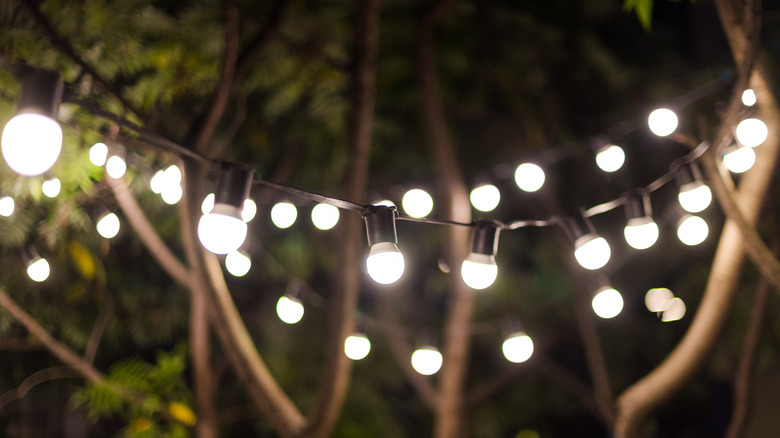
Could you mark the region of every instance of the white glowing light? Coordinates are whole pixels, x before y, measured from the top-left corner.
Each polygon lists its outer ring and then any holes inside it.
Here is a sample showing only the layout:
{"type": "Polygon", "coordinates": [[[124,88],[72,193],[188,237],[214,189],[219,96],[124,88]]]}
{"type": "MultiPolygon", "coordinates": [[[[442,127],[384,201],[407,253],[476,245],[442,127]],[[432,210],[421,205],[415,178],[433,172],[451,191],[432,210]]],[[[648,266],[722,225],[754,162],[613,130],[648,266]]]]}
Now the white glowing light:
{"type": "Polygon", "coordinates": [[[169,205],[173,205],[179,202],[183,195],[183,191],[181,185],[170,185],[165,187],[160,194],[164,202],[169,205]]]}
{"type": "Polygon", "coordinates": [[[14,211],[15,207],[15,203],[12,197],[7,197],[0,198],[0,216],[8,217],[12,215],[14,211]]]}
{"type": "Polygon", "coordinates": [[[158,170],[151,178],[149,183],[151,191],[156,194],[160,194],[163,190],[165,186],[165,170],[158,170]]]}
{"type": "Polygon", "coordinates": [[[248,198],[244,200],[243,208],[241,214],[243,220],[248,223],[254,218],[257,212],[257,205],[252,199],[248,198]]]}
{"type": "Polygon", "coordinates": [[[174,164],[169,166],[164,172],[164,177],[165,185],[168,185],[172,186],[177,185],[181,185],[182,179],[182,173],[178,166],[174,164]]]}
{"type": "Polygon", "coordinates": [[[216,254],[225,254],[237,250],[243,243],[246,237],[247,231],[247,225],[241,218],[237,208],[226,204],[217,204],[211,212],[202,216],[198,225],[198,233],[200,241],[206,249],[216,254]]]}
{"type": "Polygon", "coordinates": [[[421,189],[411,189],[405,193],[402,199],[402,206],[405,212],[410,216],[416,218],[421,218],[427,216],[433,210],[433,199],[427,192],[421,189]]]}
{"type": "Polygon", "coordinates": [[[677,233],[680,241],[689,246],[694,246],[703,242],[708,236],[709,229],[707,223],[700,217],[692,215],[685,215],[679,222],[677,233]]]}
{"type": "Polygon", "coordinates": [[[274,205],[271,210],[271,218],[274,225],[281,229],[288,228],[293,225],[297,218],[297,208],[292,204],[288,202],[281,202],[274,205]]]}
{"type": "Polygon", "coordinates": [[[283,296],[278,300],[276,308],[278,317],[284,322],[288,324],[294,324],[300,321],[304,313],[304,308],[301,302],[296,298],[289,296],[283,296]]]}
{"type": "Polygon", "coordinates": [[[524,191],[529,192],[534,192],[540,189],[543,185],[545,181],[545,174],[542,168],[535,164],[529,163],[523,163],[516,168],[515,175],[515,181],[518,187],[524,191]]]}
{"type": "Polygon", "coordinates": [[[695,181],[683,185],[680,189],[678,196],[679,204],[688,212],[693,213],[697,213],[702,211],[710,205],[712,198],[712,194],[710,188],[701,181],[695,181]]]}
{"type": "Polygon", "coordinates": [[[209,193],[204,199],[201,205],[201,211],[204,215],[209,213],[213,210],[215,202],[215,194],[213,193],[209,193]]]}
{"type": "Polygon", "coordinates": [[[470,287],[474,289],[481,290],[486,288],[492,285],[496,279],[498,270],[494,256],[484,254],[472,253],[462,262],[461,275],[465,283],[470,287]]]}
{"type": "Polygon", "coordinates": [[[397,245],[391,242],[380,242],[371,246],[366,262],[367,271],[370,277],[376,282],[380,284],[391,284],[396,282],[402,276],[405,267],[404,258],[397,245]]]}
{"type": "Polygon", "coordinates": [[[745,90],[744,90],[741,98],[744,105],[750,107],[750,106],[754,106],[757,102],[757,97],[753,89],[747,89],[745,90]]]}
{"type": "Polygon", "coordinates": [[[312,209],[311,218],[315,227],[323,231],[332,229],[338,222],[339,218],[339,211],[337,207],[329,204],[319,203],[312,209]]]}
{"type": "Polygon", "coordinates": [[[98,232],[103,238],[110,239],[116,236],[120,229],[120,221],[117,215],[113,213],[107,213],[99,219],[96,224],[96,228],[98,232]]]}
{"type": "Polygon", "coordinates": [[[614,172],[620,169],[623,165],[625,161],[625,153],[623,149],[616,145],[610,145],[601,149],[596,155],[596,163],[600,169],[606,172],[614,172]]]}
{"type": "Polygon", "coordinates": [[[15,116],[7,123],[2,135],[2,153],[8,166],[16,173],[25,176],[35,176],[43,173],[54,165],[60,153],[62,146],[62,130],[59,124],[50,117],[34,113],[23,113],[15,116]]]}
{"type": "Polygon", "coordinates": [[[96,166],[101,166],[105,165],[107,159],[108,151],[108,147],[103,143],[96,143],[89,149],[89,156],[90,162],[96,166]]]}
{"type": "Polygon", "coordinates": [[[112,178],[117,179],[122,177],[125,173],[127,169],[126,162],[121,157],[117,156],[111,156],[107,161],[105,166],[107,174],[112,178]]]}
{"type": "Polygon", "coordinates": [[[624,229],[624,235],[628,244],[635,249],[642,250],[649,248],[656,242],[659,236],[659,229],[657,225],[652,219],[651,217],[642,217],[638,218],[632,218],[627,221],[627,225],[624,229]]]}
{"type": "Polygon", "coordinates": [[[660,312],[666,310],[669,306],[671,301],[674,297],[673,292],[667,288],[654,288],[647,291],[645,298],[645,304],[647,309],[652,312],[660,312]]]}
{"type": "Polygon", "coordinates": [[[756,160],[756,155],[754,150],[749,147],[742,146],[733,149],[724,154],[723,159],[724,164],[728,170],[734,173],[743,173],[752,168],[756,160]]]}
{"type": "Polygon", "coordinates": [[[57,177],[47,180],[42,183],[41,189],[44,195],[50,198],[54,198],[60,193],[61,189],[61,182],[57,177]]]}
{"type": "Polygon", "coordinates": [[[679,297],[675,297],[670,300],[667,308],[663,312],[661,318],[663,322],[669,322],[676,321],[682,319],[685,315],[687,309],[685,304],[683,300],[679,297]]]}
{"type": "Polygon", "coordinates": [[[419,373],[423,375],[432,375],[439,371],[443,363],[443,358],[440,352],[434,347],[430,346],[426,346],[417,349],[412,355],[411,362],[414,369],[419,373]]]}
{"type": "Polygon", "coordinates": [[[500,201],[500,193],[497,187],[490,184],[477,187],[470,192],[470,200],[475,209],[484,212],[488,212],[494,210],[498,205],[500,201]]]}
{"type": "Polygon", "coordinates": [[[386,199],[382,200],[380,200],[376,202],[372,203],[372,205],[379,206],[395,207],[396,206],[394,202],[390,200],[386,199]]]}
{"type": "Polygon", "coordinates": [[[50,266],[46,259],[42,258],[37,258],[30,263],[27,268],[27,274],[33,281],[38,282],[43,282],[49,277],[50,273],[50,266]]]}
{"type": "Polygon", "coordinates": [[[234,251],[228,253],[225,259],[225,264],[227,269],[230,274],[236,277],[242,277],[246,275],[251,268],[251,259],[245,255],[238,251],[234,251]]]}
{"type": "Polygon", "coordinates": [[[532,340],[525,332],[518,332],[509,336],[502,344],[502,350],[506,359],[514,363],[521,363],[527,361],[532,356],[534,349],[534,345],[532,340]]]}
{"type": "Polygon", "coordinates": [[[366,357],[370,353],[371,344],[368,338],[362,334],[357,333],[346,338],[344,346],[345,355],[350,359],[355,360],[360,360],[366,357]]]}
{"type": "Polygon", "coordinates": [[[598,291],[592,300],[592,307],[597,316],[605,319],[609,319],[615,317],[622,311],[624,304],[622,296],[617,290],[609,287],[604,287],[598,291]]]}
{"type": "Polygon", "coordinates": [[[671,109],[661,108],[651,112],[648,118],[648,125],[651,131],[656,135],[660,137],[665,137],[673,133],[676,129],[678,125],[678,117],[671,109]]]}
{"type": "Polygon", "coordinates": [[[755,147],[760,145],[768,138],[768,128],[764,122],[755,118],[749,118],[740,122],[737,126],[735,132],[735,136],[738,142],[744,146],[751,147],[755,147]]]}
{"type": "Polygon", "coordinates": [[[576,259],[581,266],[589,270],[594,270],[599,269],[606,265],[610,258],[611,252],[608,242],[602,237],[592,234],[587,234],[577,239],[575,243],[575,250],[574,254],[576,259]]]}

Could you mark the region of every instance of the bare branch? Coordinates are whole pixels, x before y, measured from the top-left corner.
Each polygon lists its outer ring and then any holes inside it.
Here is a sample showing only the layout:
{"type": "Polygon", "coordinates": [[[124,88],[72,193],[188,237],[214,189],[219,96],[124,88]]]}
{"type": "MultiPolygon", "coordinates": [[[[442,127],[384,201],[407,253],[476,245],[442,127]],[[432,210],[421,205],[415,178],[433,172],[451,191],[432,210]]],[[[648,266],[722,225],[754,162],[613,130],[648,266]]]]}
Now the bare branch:
{"type": "Polygon", "coordinates": [[[106,326],[111,317],[111,313],[105,307],[100,313],[93,326],[84,354],[84,359],[90,363],[94,363],[94,359],[96,355],[98,347],[106,326]]]}
{"type": "Polygon", "coordinates": [[[6,392],[0,396],[0,409],[14,401],[24,398],[31,389],[40,384],[53,380],[72,378],[84,378],[83,374],[75,370],[69,366],[58,366],[41,370],[34,373],[28,377],[17,387],[6,392]]]}

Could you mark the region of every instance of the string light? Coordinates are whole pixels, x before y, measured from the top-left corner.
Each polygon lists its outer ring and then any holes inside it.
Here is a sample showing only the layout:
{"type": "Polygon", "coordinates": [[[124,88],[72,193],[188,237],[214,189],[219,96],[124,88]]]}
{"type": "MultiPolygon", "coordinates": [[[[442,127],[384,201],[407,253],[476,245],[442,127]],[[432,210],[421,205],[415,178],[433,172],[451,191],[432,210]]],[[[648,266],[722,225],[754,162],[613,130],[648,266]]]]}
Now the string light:
{"type": "Polygon", "coordinates": [[[746,106],[750,107],[755,105],[757,102],[757,97],[753,89],[747,89],[745,90],[744,90],[741,97],[742,103],[746,106]]]}
{"type": "Polygon", "coordinates": [[[251,221],[256,215],[257,211],[257,206],[255,202],[251,198],[247,198],[244,202],[243,207],[241,213],[242,219],[247,223],[251,221]]]}
{"type": "Polygon", "coordinates": [[[42,282],[48,279],[50,272],[50,266],[45,258],[37,257],[30,262],[27,267],[27,273],[30,279],[36,282],[42,282]]]}
{"type": "Polygon", "coordinates": [[[297,218],[297,208],[292,204],[288,202],[281,202],[274,205],[271,210],[271,219],[275,226],[281,229],[286,229],[293,225],[297,218]]]}
{"type": "Polygon", "coordinates": [[[611,173],[620,169],[623,165],[625,161],[625,153],[623,149],[617,145],[612,144],[608,144],[598,150],[595,157],[598,167],[605,172],[611,173]]]}
{"type": "Polygon", "coordinates": [[[276,309],[278,317],[284,322],[288,324],[296,324],[302,319],[304,312],[304,308],[300,300],[290,295],[284,295],[278,300],[276,309]]]}
{"type": "Polygon", "coordinates": [[[515,182],[520,189],[527,192],[536,192],[542,187],[545,181],[545,174],[542,168],[535,164],[531,163],[523,163],[516,168],[515,175],[515,182]]]}
{"type": "Polygon", "coordinates": [[[208,213],[204,213],[199,222],[198,233],[201,242],[206,249],[216,254],[225,254],[237,250],[244,242],[247,232],[247,224],[241,219],[240,211],[250,190],[254,171],[249,167],[235,163],[222,162],[221,170],[213,207],[208,213]]]}
{"type": "Polygon", "coordinates": [[[686,214],[679,221],[677,233],[680,241],[689,246],[695,246],[703,242],[707,238],[709,231],[707,224],[701,217],[693,215],[686,214]]]}
{"type": "Polygon", "coordinates": [[[432,375],[439,371],[443,363],[443,357],[437,348],[433,346],[427,345],[420,347],[414,351],[411,357],[411,362],[414,369],[419,373],[427,376],[432,375]]]}
{"type": "Polygon", "coordinates": [[[683,300],[679,297],[675,297],[670,300],[666,309],[662,312],[661,316],[662,322],[671,322],[679,320],[683,318],[686,312],[686,306],[683,300]]]}
{"type": "Polygon", "coordinates": [[[106,144],[99,142],[90,147],[89,154],[89,158],[91,163],[96,166],[101,166],[105,165],[107,160],[108,154],[108,148],[106,144]]]}
{"type": "Polygon", "coordinates": [[[678,123],[678,117],[673,111],[667,108],[660,108],[651,112],[648,118],[648,126],[652,133],[660,137],[665,137],[670,135],[677,129],[678,123]]]}
{"type": "Polygon", "coordinates": [[[54,198],[58,196],[61,190],[61,181],[55,177],[50,179],[43,182],[41,186],[42,193],[46,196],[50,198],[54,198]]]}
{"type": "Polygon", "coordinates": [[[723,157],[723,162],[727,169],[732,172],[737,174],[746,172],[748,170],[754,165],[756,158],[755,152],[752,147],[742,146],[735,146],[725,150],[723,157]]]}
{"type": "Polygon", "coordinates": [[[470,193],[470,201],[474,208],[483,212],[489,212],[494,210],[498,205],[500,201],[500,192],[497,187],[491,184],[487,184],[474,188],[470,193]]]}
{"type": "Polygon", "coordinates": [[[106,163],[105,168],[107,173],[111,178],[118,179],[122,177],[126,173],[127,167],[126,163],[124,159],[116,155],[109,157],[106,163]]]}
{"type": "Polygon", "coordinates": [[[609,286],[602,286],[594,295],[592,302],[592,307],[596,315],[604,319],[610,319],[620,314],[624,306],[624,302],[621,294],[615,289],[609,286]]]}
{"type": "Polygon", "coordinates": [[[368,338],[363,333],[355,333],[345,339],[344,347],[345,355],[350,359],[355,361],[364,359],[369,353],[371,348],[371,344],[368,338]]]}
{"type": "Polygon", "coordinates": [[[646,194],[642,196],[629,199],[625,207],[627,219],[627,224],[624,230],[624,235],[627,243],[632,247],[639,250],[643,250],[651,247],[657,240],[659,236],[659,229],[657,225],[653,220],[651,216],[649,198],[646,194]]]}
{"type": "Polygon", "coordinates": [[[645,304],[647,309],[652,312],[661,312],[665,310],[669,307],[669,303],[674,297],[673,292],[667,288],[653,288],[648,290],[645,296],[645,304]]]}
{"type": "Polygon", "coordinates": [[[586,269],[591,270],[599,269],[606,265],[610,258],[611,252],[608,242],[602,237],[597,235],[593,230],[592,224],[583,215],[579,215],[573,218],[570,218],[567,222],[569,229],[574,241],[574,252],[575,258],[580,265],[586,269]]]}
{"type": "Polygon", "coordinates": [[[495,259],[497,249],[499,233],[499,223],[492,221],[483,220],[475,222],[472,233],[471,247],[471,251],[467,258],[463,261],[461,268],[461,275],[465,283],[470,287],[477,290],[481,290],[486,288],[493,284],[496,279],[498,270],[495,259]]]}
{"type": "Polygon", "coordinates": [[[762,144],[768,137],[768,128],[764,122],[755,118],[749,118],[738,123],[735,132],[735,136],[738,142],[744,146],[751,147],[756,147],[762,144]]]}
{"type": "Polygon", "coordinates": [[[110,239],[115,237],[118,233],[120,229],[120,222],[118,216],[114,213],[107,213],[98,220],[96,224],[96,228],[98,232],[103,238],[110,239]]]}
{"type": "Polygon", "coordinates": [[[502,344],[502,352],[507,360],[514,363],[521,363],[527,361],[533,355],[534,347],[532,339],[523,330],[512,334],[507,337],[502,344]]]}
{"type": "Polygon", "coordinates": [[[333,228],[338,223],[339,217],[339,210],[334,206],[329,204],[321,203],[312,208],[311,218],[314,225],[317,229],[325,231],[333,228]]]}
{"type": "Polygon", "coordinates": [[[225,260],[225,264],[226,268],[230,274],[236,277],[242,277],[246,275],[251,268],[251,259],[239,251],[234,251],[227,254],[225,260]]]}
{"type": "Polygon", "coordinates": [[[433,199],[427,192],[421,189],[411,189],[405,193],[402,199],[402,206],[406,214],[414,218],[422,218],[430,214],[433,208],[433,199]]]}
{"type": "Polygon", "coordinates": [[[209,194],[205,196],[203,201],[201,205],[201,211],[203,215],[208,214],[213,210],[214,206],[215,194],[213,193],[209,193],[209,194]]]}
{"type": "Polygon", "coordinates": [[[703,183],[700,171],[698,167],[695,163],[691,163],[688,166],[681,168],[677,174],[676,179],[680,189],[678,196],[679,202],[683,209],[690,213],[697,213],[702,211],[708,207],[712,200],[712,194],[710,188],[703,183]]]}
{"type": "Polygon", "coordinates": [[[397,247],[397,237],[395,223],[396,207],[372,206],[367,214],[363,215],[366,225],[367,237],[370,248],[366,263],[368,275],[376,282],[384,285],[395,283],[403,274],[405,266],[403,255],[397,247]]]}
{"type": "Polygon", "coordinates": [[[7,196],[0,199],[0,216],[9,217],[13,214],[15,207],[15,203],[12,197],[7,196]]]}

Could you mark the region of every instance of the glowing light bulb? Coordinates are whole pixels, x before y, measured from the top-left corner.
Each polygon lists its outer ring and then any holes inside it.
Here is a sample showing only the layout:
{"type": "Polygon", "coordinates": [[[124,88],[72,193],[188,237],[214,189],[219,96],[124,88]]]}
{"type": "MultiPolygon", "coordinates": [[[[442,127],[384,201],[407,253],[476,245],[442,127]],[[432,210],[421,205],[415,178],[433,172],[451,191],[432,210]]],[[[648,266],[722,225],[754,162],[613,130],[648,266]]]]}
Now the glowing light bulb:
{"type": "Polygon", "coordinates": [[[111,178],[118,179],[122,177],[125,173],[127,169],[126,162],[121,157],[117,156],[111,156],[107,161],[105,167],[106,171],[111,178]]]}
{"type": "Polygon", "coordinates": [[[101,166],[105,165],[107,159],[108,153],[108,147],[103,143],[96,143],[89,149],[89,156],[90,162],[96,166],[101,166]]]}
{"type": "Polygon", "coordinates": [[[61,189],[61,182],[57,177],[47,180],[42,183],[41,189],[44,195],[50,198],[54,198],[60,193],[61,189]]]}
{"type": "Polygon", "coordinates": [[[685,316],[686,312],[686,306],[683,300],[679,297],[675,297],[670,300],[666,309],[662,312],[661,318],[663,322],[669,322],[676,321],[681,319],[685,316]]]}
{"type": "Polygon", "coordinates": [[[313,223],[316,228],[323,231],[332,229],[338,222],[339,218],[339,212],[338,208],[329,204],[319,203],[312,209],[311,218],[313,223]]]}
{"type": "Polygon", "coordinates": [[[12,197],[4,197],[0,199],[0,216],[8,217],[12,215],[14,211],[15,207],[15,203],[12,197]]]}
{"type": "Polygon", "coordinates": [[[236,207],[225,204],[216,204],[211,212],[202,216],[198,225],[198,234],[201,242],[206,249],[216,254],[225,254],[237,250],[243,243],[246,237],[247,231],[247,225],[240,217],[240,213],[236,207]]]}
{"type": "Polygon", "coordinates": [[[118,233],[120,229],[120,221],[117,215],[113,213],[107,213],[100,218],[96,224],[96,228],[98,232],[103,238],[110,239],[115,237],[118,233]]]}
{"type": "Polygon", "coordinates": [[[475,209],[480,211],[487,212],[494,210],[498,205],[500,201],[500,193],[497,187],[490,184],[477,187],[470,192],[470,200],[475,209]]]}
{"type": "Polygon", "coordinates": [[[379,206],[395,207],[396,206],[394,202],[390,200],[386,199],[382,200],[380,200],[376,202],[372,203],[372,205],[379,206]]]}
{"type": "Polygon", "coordinates": [[[520,189],[527,192],[534,192],[540,189],[543,185],[545,181],[545,174],[541,167],[535,164],[529,163],[523,163],[516,168],[515,175],[515,182],[520,189]]]}
{"type": "Polygon", "coordinates": [[[164,177],[165,185],[174,186],[180,186],[182,181],[182,173],[178,166],[174,164],[165,169],[164,173],[164,177]]]}
{"type": "Polygon", "coordinates": [[[284,322],[288,324],[294,324],[300,321],[304,313],[304,308],[300,300],[291,296],[283,296],[278,300],[276,308],[278,317],[284,322]]]}
{"type": "Polygon", "coordinates": [[[747,89],[745,90],[744,90],[741,98],[744,105],[750,107],[750,106],[754,106],[757,102],[757,97],[753,89],[747,89]]]}
{"type": "Polygon", "coordinates": [[[38,282],[42,282],[49,278],[50,272],[50,266],[46,259],[39,257],[30,263],[27,268],[27,274],[33,281],[38,282]]]}
{"type": "Polygon", "coordinates": [[[52,118],[44,115],[33,113],[23,113],[15,116],[7,123],[2,135],[2,153],[8,166],[16,173],[25,176],[34,176],[42,174],[54,165],[60,153],[62,145],[62,130],[59,124],[52,118]]]}
{"type": "Polygon", "coordinates": [[[204,215],[209,213],[213,210],[215,202],[215,194],[213,193],[209,193],[204,199],[201,206],[201,210],[204,215]]]}
{"type": "Polygon", "coordinates": [[[749,118],[740,122],[737,126],[735,132],[735,136],[738,142],[744,146],[751,147],[756,147],[762,144],[768,137],[768,128],[764,122],[755,118],[749,118]]]}
{"type": "Polygon", "coordinates": [[[159,170],[153,174],[150,180],[149,185],[151,191],[156,194],[160,194],[164,188],[165,184],[164,180],[165,180],[165,170],[159,170]]]}
{"type": "Polygon", "coordinates": [[[514,363],[521,363],[527,361],[532,356],[534,349],[534,345],[532,339],[524,332],[518,332],[509,336],[502,344],[502,350],[506,359],[514,363]]]}
{"type": "Polygon", "coordinates": [[[652,219],[651,217],[641,217],[637,218],[632,218],[628,219],[626,227],[624,229],[624,235],[628,244],[635,249],[642,250],[649,248],[656,242],[659,236],[659,229],[657,225],[652,219]]]}
{"type": "Polygon", "coordinates": [[[680,241],[689,246],[694,246],[703,242],[708,236],[709,229],[707,223],[700,217],[692,215],[685,215],[679,222],[677,233],[680,241]]]}
{"type": "Polygon", "coordinates": [[[604,319],[609,319],[615,317],[622,311],[624,304],[622,296],[618,291],[610,287],[602,287],[592,299],[592,307],[596,315],[604,319]]]}
{"type": "Polygon", "coordinates": [[[645,296],[645,304],[647,309],[652,312],[660,312],[666,310],[669,306],[670,302],[674,297],[673,292],[667,288],[655,288],[648,290],[645,296]]]}
{"type": "Polygon", "coordinates": [[[602,237],[592,234],[587,234],[577,239],[575,243],[575,250],[574,254],[576,259],[581,266],[589,270],[594,270],[599,269],[606,265],[610,258],[611,252],[608,242],[602,237]]]}
{"type": "Polygon", "coordinates": [[[676,129],[678,125],[678,117],[672,110],[665,108],[660,108],[651,112],[648,118],[648,125],[651,132],[660,137],[665,137],[673,133],[676,129]]]}
{"type": "Polygon", "coordinates": [[[160,194],[164,202],[169,205],[173,205],[179,202],[183,195],[183,188],[179,185],[169,185],[164,188],[160,194]]]}
{"type": "Polygon", "coordinates": [[[750,169],[754,165],[756,158],[755,152],[752,148],[743,146],[734,148],[725,153],[723,157],[723,161],[728,170],[734,173],[743,173],[750,169]]]}
{"type": "Polygon", "coordinates": [[[427,192],[421,189],[411,189],[405,193],[402,199],[402,206],[405,212],[410,216],[416,218],[421,218],[427,216],[433,210],[433,199],[427,192]]]}
{"type": "Polygon", "coordinates": [[[391,284],[396,282],[403,274],[405,268],[404,257],[394,242],[380,242],[371,246],[366,262],[367,271],[370,277],[376,282],[380,284],[391,284]]]}
{"type": "Polygon", "coordinates": [[[710,188],[701,181],[695,181],[683,185],[680,189],[678,196],[679,204],[688,212],[693,213],[697,213],[702,211],[710,205],[712,198],[712,194],[710,188]]]}
{"type": "Polygon", "coordinates": [[[271,210],[271,218],[274,225],[281,229],[286,229],[293,225],[297,218],[297,208],[293,204],[286,202],[281,202],[274,205],[271,210]]]}
{"type": "Polygon", "coordinates": [[[344,346],[345,355],[350,359],[355,360],[360,360],[364,358],[369,354],[371,346],[369,339],[363,334],[357,333],[346,338],[344,346]]]}
{"type": "Polygon", "coordinates": [[[596,155],[596,163],[600,169],[606,172],[614,172],[620,169],[623,165],[625,161],[625,153],[622,148],[616,145],[609,145],[600,149],[596,155]]]}
{"type": "Polygon", "coordinates": [[[230,274],[236,277],[242,277],[246,275],[251,268],[251,259],[245,255],[238,251],[234,251],[228,253],[225,259],[225,264],[227,269],[230,274]]]}
{"type": "Polygon", "coordinates": [[[419,373],[423,375],[432,375],[439,371],[443,363],[443,358],[440,352],[435,347],[429,346],[426,346],[419,348],[412,354],[411,361],[413,368],[419,373]]]}
{"type": "Polygon", "coordinates": [[[481,290],[486,288],[492,285],[496,279],[498,270],[494,256],[484,254],[472,253],[462,262],[461,274],[464,281],[468,286],[474,289],[481,290]]]}
{"type": "Polygon", "coordinates": [[[244,200],[243,208],[241,214],[243,220],[248,223],[256,216],[257,210],[257,205],[252,199],[248,198],[244,200]]]}

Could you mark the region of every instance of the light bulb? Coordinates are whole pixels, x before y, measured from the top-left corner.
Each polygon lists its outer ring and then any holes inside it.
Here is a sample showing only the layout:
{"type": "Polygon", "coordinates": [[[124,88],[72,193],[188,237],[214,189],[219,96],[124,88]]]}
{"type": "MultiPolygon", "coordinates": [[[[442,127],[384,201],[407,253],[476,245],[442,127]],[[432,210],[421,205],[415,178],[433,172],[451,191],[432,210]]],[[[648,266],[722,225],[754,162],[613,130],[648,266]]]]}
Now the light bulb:
{"type": "Polygon", "coordinates": [[[243,208],[241,214],[243,220],[248,223],[254,218],[257,212],[257,205],[252,199],[248,198],[244,200],[243,208]]]}
{"type": "Polygon", "coordinates": [[[329,204],[319,203],[312,209],[311,218],[313,223],[316,228],[323,231],[332,229],[338,222],[339,218],[339,211],[337,207],[329,204]]]}
{"type": "Polygon", "coordinates": [[[615,317],[622,311],[624,304],[622,296],[618,291],[610,287],[602,287],[595,295],[592,300],[592,307],[596,315],[604,319],[609,319],[615,317]]]}
{"type": "Polygon", "coordinates": [[[678,125],[678,117],[671,109],[661,108],[651,112],[648,118],[648,125],[651,131],[656,135],[660,137],[665,137],[673,133],[676,129],[678,125]]]}
{"type": "Polygon", "coordinates": [[[596,155],[596,163],[600,169],[606,172],[614,172],[620,169],[623,165],[625,161],[625,153],[622,148],[616,145],[609,145],[600,149],[596,155]]]}
{"type": "Polygon", "coordinates": [[[708,236],[708,232],[709,232],[707,223],[700,217],[692,215],[685,215],[679,222],[677,233],[679,238],[685,245],[694,246],[703,242],[708,236]]]}
{"type": "Polygon", "coordinates": [[[663,322],[670,322],[679,320],[683,318],[687,310],[684,302],[680,297],[675,297],[670,300],[666,309],[662,312],[661,318],[663,322]]]}
{"type": "Polygon", "coordinates": [[[248,273],[251,267],[251,259],[245,255],[238,251],[234,251],[228,253],[225,259],[225,264],[227,269],[230,274],[236,277],[243,277],[248,273]]]}
{"type": "Polygon", "coordinates": [[[474,289],[481,290],[486,288],[493,284],[496,279],[498,268],[496,264],[494,256],[484,254],[472,253],[462,262],[461,274],[464,281],[468,286],[474,289]]]}
{"type": "Polygon", "coordinates": [[[300,321],[304,313],[304,308],[302,304],[298,299],[291,296],[283,296],[278,300],[276,308],[278,317],[284,322],[288,324],[294,324],[300,321]]]}
{"type": "Polygon", "coordinates": [[[44,181],[42,184],[41,189],[44,195],[50,198],[54,198],[60,193],[61,189],[61,182],[57,177],[44,181]]]}
{"type": "Polygon", "coordinates": [[[756,147],[762,144],[768,137],[768,128],[764,122],[755,118],[749,118],[740,122],[737,126],[735,132],[735,136],[738,142],[744,146],[751,147],[756,147]]]}
{"type": "Polygon", "coordinates": [[[111,156],[107,161],[105,167],[106,171],[111,178],[118,179],[122,177],[125,173],[127,168],[126,163],[121,157],[117,156],[111,156]]]}
{"type": "Polygon", "coordinates": [[[43,282],[49,277],[50,273],[50,266],[46,259],[42,258],[37,258],[30,263],[27,268],[27,274],[33,281],[38,282],[43,282]]]}
{"type": "Polygon", "coordinates": [[[240,213],[236,207],[225,204],[216,204],[211,212],[202,216],[198,225],[198,234],[201,242],[206,249],[216,254],[226,254],[239,248],[243,243],[246,237],[247,231],[247,225],[240,217],[240,213]]]}
{"type": "Polygon", "coordinates": [[[523,163],[516,168],[515,175],[515,182],[520,189],[527,192],[534,192],[540,189],[543,185],[545,181],[545,174],[541,167],[535,164],[529,163],[523,163]]]}
{"type": "Polygon", "coordinates": [[[646,293],[645,300],[645,304],[647,309],[652,312],[660,312],[666,310],[669,306],[670,302],[674,297],[673,292],[667,288],[652,288],[646,293]]]}
{"type": "Polygon", "coordinates": [[[164,177],[165,185],[173,186],[176,185],[181,185],[182,179],[182,173],[178,166],[174,164],[169,166],[164,172],[164,177]]]}
{"type": "Polygon", "coordinates": [[[534,345],[532,340],[525,332],[518,332],[509,336],[502,344],[502,350],[506,359],[514,363],[521,363],[527,361],[532,356],[534,349],[534,345]]]}
{"type": "Polygon", "coordinates": [[[642,250],[649,248],[656,242],[659,236],[659,228],[652,218],[648,216],[628,219],[626,227],[624,229],[624,235],[628,244],[635,249],[642,250]]]}
{"type": "Polygon", "coordinates": [[[470,200],[475,209],[484,212],[488,212],[494,210],[500,202],[500,193],[497,187],[496,186],[489,184],[477,187],[470,192],[470,200]]]}
{"type": "Polygon", "coordinates": [[[411,362],[414,369],[419,373],[423,375],[432,375],[439,371],[443,363],[443,358],[440,352],[434,347],[430,346],[426,346],[417,349],[412,355],[411,362]]]}
{"type": "Polygon", "coordinates": [[[288,202],[281,202],[274,205],[271,210],[271,218],[274,225],[281,229],[286,229],[293,225],[297,218],[297,208],[292,204],[288,202]]]}
{"type": "Polygon", "coordinates": [[[679,204],[688,212],[693,213],[697,213],[702,211],[710,205],[712,198],[712,194],[710,188],[701,181],[695,181],[683,185],[680,189],[678,196],[679,204]]]}
{"type": "Polygon", "coordinates": [[[164,188],[160,194],[164,202],[169,205],[173,205],[179,202],[183,195],[183,188],[179,185],[169,185],[164,188]]]}
{"type": "Polygon", "coordinates": [[[59,124],[50,117],[35,113],[23,113],[15,116],[6,124],[2,137],[2,153],[8,166],[16,173],[25,176],[34,176],[42,174],[53,166],[59,156],[62,146],[62,130],[59,124]]]}
{"type": "Polygon", "coordinates": [[[411,189],[405,193],[402,199],[402,206],[405,212],[410,216],[416,218],[421,218],[430,214],[433,208],[433,199],[427,192],[421,189],[411,189]]]}
{"type": "Polygon", "coordinates": [[[101,166],[105,165],[107,159],[108,151],[108,147],[103,143],[96,143],[89,149],[89,156],[90,162],[96,166],[101,166]]]}
{"type": "Polygon", "coordinates": [[[14,211],[15,207],[15,203],[12,197],[7,197],[0,198],[0,216],[8,217],[12,215],[14,211]]]}
{"type": "Polygon", "coordinates": [[[364,358],[369,354],[371,346],[369,339],[363,334],[357,333],[346,338],[344,346],[345,355],[350,359],[355,360],[360,360],[364,358]]]}
{"type": "Polygon", "coordinates": [[[201,206],[201,210],[204,215],[209,213],[213,210],[215,202],[215,194],[213,193],[209,193],[204,199],[201,206]]]}
{"type": "Polygon", "coordinates": [[[741,98],[744,105],[750,107],[750,106],[754,106],[757,102],[757,97],[753,89],[747,89],[745,90],[744,90],[741,98]]]}
{"type": "Polygon", "coordinates": [[[734,173],[743,173],[750,169],[754,165],[756,158],[755,151],[749,147],[742,146],[731,149],[723,155],[723,161],[728,170],[734,173]]]}
{"type": "Polygon", "coordinates": [[[103,238],[110,239],[116,236],[120,229],[120,221],[118,217],[115,213],[108,213],[101,217],[96,224],[96,228],[98,232],[103,238]]]}
{"type": "Polygon", "coordinates": [[[391,284],[396,282],[402,276],[405,266],[403,254],[400,251],[395,243],[391,242],[379,242],[371,246],[366,262],[367,271],[370,277],[379,284],[391,284]]]}
{"type": "Polygon", "coordinates": [[[149,186],[151,191],[156,194],[160,194],[164,188],[165,184],[165,170],[157,170],[151,178],[149,182],[149,186]]]}
{"type": "Polygon", "coordinates": [[[606,265],[610,258],[611,252],[608,242],[602,237],[592,234],[587,234],[577,239],[575,243],[575,250],[574,254],[576,259],[581,266],[589,270],[594,270],[599,269],[606,265]]]}
{"type": "Polygon", "coordinates": [[[376,202],[372,203],[372,205],[379,206],[394,207],[396,206],[394,202],[390,200],[386,199],[382,200],[380,200],[376,202]]]}

